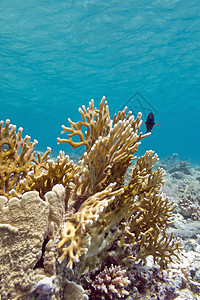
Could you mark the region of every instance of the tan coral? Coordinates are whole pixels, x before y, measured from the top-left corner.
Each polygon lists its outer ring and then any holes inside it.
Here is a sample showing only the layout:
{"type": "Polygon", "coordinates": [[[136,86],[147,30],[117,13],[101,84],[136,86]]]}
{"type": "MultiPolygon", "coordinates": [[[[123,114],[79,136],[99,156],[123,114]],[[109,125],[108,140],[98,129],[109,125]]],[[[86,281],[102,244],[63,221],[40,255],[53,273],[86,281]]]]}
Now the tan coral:
{"type": "MultiPolygon", "coordinates": [[[[81,110],[82,117],[86,128],[89,128],[85,136],[79,131],[82,131],[83,122],[72,123],[71,129],[67,128],[64,132],[71,131],[72,133],[68,134],[69,140],[63,140],[75,147],[82,145],[86,145],[86,151],[82,156],[77,174],[75,174],[75,185],[72,197],[69,201],[68,213],[66,215],[66,223],[61,242],[57,246],[62,249],[63,253],[60,259],[62,261],[66,256],[68,260],[68,267],[72,268],[74,262],[79,261],[82,254],[85,253],[86,258],[97,254],[102,250],[109,246],[124,230],[134,237],[131,243],[138,242],[138,250],[142,244],[139,239],[151,228],[155,229],[151,233],[152,238],[155,242],[160,239],[162,229],[165,230],[169,226],[174,206],[161,196],[161,186],[163,182],[164,171],[160,168],[156,171],[153,171],[154,164],[159,158],[151,151],[147,151],[144,156],[138,159],[133,167],[129,184],[124,185],[125,175],[128,167],[134,159],[134,155],[141,139],[149,135],[137,134],[141,124],[141,116],[140,112],[135,120],[130,111],[127,115],[126,108],[115,116],[112,122],[106,109],[106,122],[100,124],[106,128],[98,128],[95,118],[99,120],[103,117],[104,97],[101,102],[99,110],[95,109],[92,101],[87,109],[81,110]],[[81,143],[74,144],[72,137],[77,134],[81,139],[81,143]],[[104,191],[104,198],[100,200],[99,196],[104,191]],[[114,196],[110,197],[112,193],[114,196]]],[[[158,262],[163,263],[164,257],[162,248],[160,254],[161,260],[157,254],[158,262]]],[[[171,257],[179,247],[179,243],[175,243],[178,247],[172,247],[171,257]]],[[[145,244],[146,250],[151,243],[150,239],[145,244]]],[[[166,235],[166,245],[168,242],[166,235]]],[[[166,260],[168,259],[166,251],[166,260]]]]}
{"type": "Polygon", "coordinates": [[[173,212],[176,206],[174,203],[162,197],[161,186],[163,182],[164,171],[160,168],[156,171],[152,170],[156,161],[158,160],[157,155],[153,155],[153,151],[147,151],[145,155],[138,159],[131,173],[131,179],[129,183],[125,188],[124,195],[128,202],[129,197],[137,196],[134,206],[132,210],[132,214],[127,221],[124,229],[129,240],[134,246],[138,254],[137,258],[145,258],[145,252],[146,256],[153,255],[155,260],[162,266],[167,266],[169,261],[168,256],[168,252],[170,252],[170,257],[177,257],[177,250],[182,248],[179,240],[172,240],[172,238],[166,234],[166,230],[173,222],[173,212]],[[152,252],[148,250],[152,248],[152,252]],[[164,252],[166,253],[166,257],[164,256],[164,252]]]}
{"type": "Polygon", "coordinates": [[[6,196],[9,199],[14,196],[20,198],[25,192],[34,190],[38,191],[41,197],[44,197],[44,194],[52,189],[57,184],[63,184],[67,190],[69,183],[74,179],[74,174],[77,168],[72,161],[69,161],[69,156],[66,155],[61,151],[55,162],[49,159],[49,155],[52,149],[47,148],[47,151],[41,156],[39,152],[36,158],[34,147],[37,143],[37,141],[31,142],[29,136],[22,137],[22,128],[19,128],[17,133],[16,130],[16,126],[10,124],[10,120],[7,120],[3,128],[3,121],[0,122],[0,195],[6,196]]]}
{"type": "Polygon", "coordinates": [[[55,161],[51,159],[46,160],[47,155],[49,148],[42,157],[38,153],[38,161],[33,167],[32,171],[28,173],[25,179],[21,183],[25,191],[35,190],[39,192],[41,197],[43,197],[45,193],[49,191],[57,184],[63,184],[65,187],[70,189],[69,183],[74,180],[74,175],[77,169],[77,165],[76,167],[73,163],[74,162],[69,160],[69,156],[62,151],[60,151],[59,155],[55,161]]]}
{"type": "Polygon", "coordinates": [[[0,251],[1,261],[0,270],[1,278],[3,278],[0,292],[2,299],[7,299],[16,297],[24,293],[26,289],[31,289],[38,275],[34,273],[33,269],[41,254],[42,244],[48,229],[49,204],[40,199],[37,192],[29,192],[24,194],[21,200],[13,198],[8,202],[8,206],[5,206],[8,200],[4,197],[0,197],[0,204],[1,208],[0,213],[0,234],[1,238],[0,245],[0,251]],[[15,288],[16,283],[24,281],[24,288],[22,284],[22,291],[18,283],[19,290],[15,288]]]}
{"type": "Polygon", "coordinates": [[[165,228],[162,232],[159,227],[157,229],[151,228],[144,233],[141,233],[141,241],[138,241],[137,245],[138,249],[140,246],[140,248],[137,254],[136,259],[145,259],[148,255],[152,255],[154,259],[154,262],[156,262],[160,265],[161,269],[166,268],[164,269],[168,268],[169,263],[175,262],[174,261],[175,257],[178,261],[178,254],[182,248],[182,245],[179,239],[173,239],[173,235],[168,235],[165,228]]]}
{"type": "Polygon", "coordinates": [[[73,149],[83,145],[85,146],[86,152],[90,150],[92,146],[99,137],[100,136],[105,136],[109,131],[111,124],[107,102],[105,101],[105,97],[103,97],[100,104],[99,109],[94,107],[94,100],[91,100],[87,109],[83,106],[79,110],[82,116],[82,121],[78,121],[77,123],[73,122],[70,118],[68,120],[72,127],[67,127],[62,124],[63,131],[61,133],[72,132],[68,134],[69,139],[62,139],[58,138],[58,143],[62,143],[65,142],[71,145],[73,149]],[[80,140],[79,142],[74,142],[73,139],[74,136],[78,136],[80,140]],[[83,132],[85,127],[86,129],[85,135],[83,132]]]}
{"type": "Polygon", "coordinates": [[[124,230],[124,234],[128,239],[127,243],[122,243],[124,247],[130,243],[133,245],[133,249],[135,249],[137,254],[135,259],[145,259],[148,255],[152,255],[154,259],[162,268],[167,267],[169,262],[178,257],[177,254],[181,249],[181,244],[179,239],[173,239],[172,236],[168,236],[166,232],[169,225],[172,224],[173,211],[176,206],[170,203],[168,199],[163,199],[161,195],[150,192],[149,193],[145,192],[144,194],[140,195],[137,202],[133,213],[131,217],[125,225],[124,230]]]}
{"type": "Polygon", "coordinates": [[[158,161],[158,158],[156,153],[154,156],[154,152],[150,150],[145,153],[145,155],[139,158],[133,167],[131,174],[131,178],[128,184],[125,188],[125,197],[131,197],[143,193],[141,192],[150,191],[152,187],[153,188],[159,190],[163,183],[164,183],[164,179],[163,178],[165,173],[163,169],[159,168],[158,170],[153,172],[152,170],[156,161],[158,161]]]}
{"type": "MultiPolygon", "coordinates": [[[[145,136],[140,133],[139,136],[133,129],[131,124],[134,119],[133,115],[123,120],[119,119],[110,130],[106,136],[100,136],[93,145],[89,152],[84,153],[80,162],[80,169],[75,177],[76,181],[76,186],[73,194],[82,195],[86,195],[97,192],[104,188],[111,182],[115,182],[120,181],[114,173],[113,170],[120,169],[120,165],[124,165],[123,171],[125,172],[120,176],[124,177],[127,169],[134,157],[133,153],[137,152],[137,148],[139,145],[139,141],[145,136]]],[[[138,123],[141,117],[142,116],[138,116],[138,123]]]]}
{"type": "Polygon", "coordinates": [[[23,194],[22,199],[13,198],[8,201],[6,197],[1,196],[0,199],[0,258],[1,256],[0,273],[1,280],[0,295],[2,300],[13,299],[18,299],[28,293],[40,280],[46,276],[45,269],[41,268],[37,269],[35,266],[40,259],[42,254],[42,246],[47,235],[49,235],[49,239],[54,240],[56,234],[56,230],[59,231],[60,226],[63,221],[64,213],[64,207],[65,191],[64,187],[58,185],[46,195],[46,201],[43,201],[39,196],[38,192],[33,191],[23,194]],[[53,207],[51,207],[52,203],[61,205],[57,209],[57,220],[52,211],[53,207]],[[54,223],[56,227],[54,233],[49,234],[50,225],[54,223]],[[60,222],[59,228],[58,226],[58,222],[60,222]]]}
{"type": "Polygon", "coordinates": [[[16,126],[10,124],[10,120],[6,120],[4,128],[3,125],[3,121],[0,122],[0,195],[6,196],[8,198],[12,198],[11,192],[14,188],[17,192],[22,193],[23,191],[22,187],[20,184],[20,180],[24,179],[32,167],[31,163],[36,162],[35,157],[34,158],[35,152],[32,150],[37,143],[36,139],[34,142],[30,142],[30,137],[26,135],[23,140],[22,135],[23,128],[22,130],[21,126],[16,134],[16,126]]]}
{"type": "MultiPolygon", "coordinates": [[[[171,213],[174,209],[173,205],[169,204],[167,200],[163,200],[161,196],[155,197],[154,196],[151,191],[152,187],[152,180],[155,188],[160,186],[161,180],[162,182],[163,173],[159,171],[152,172],[149,181],[146,172],[143,177],[140,175],[138,181],[133,185],[125,187],[125,191],[122,189],[115,190],[116,184],[111,183],[106,189],[91,196],[83,202],[75,213],[68,216],[63,234],[63,239],[58,245],[59,249],[61,246],[63,253],[61,260],[62,261],[66,255],[69,258],[68,267],[72,268],[74,262],[79,261],[81,255],[84,253],[89,257],[97,254],[106,247],[111,244],[121,232],[120,230],[111,233],[111,229],[112,229],[121,224],[122,220],[128,220],[133,215],[132,219],[128,223],[129,228],[132,230],[137,230],[142,233],[145,229],[150,227],[154,224],[163,228],[167,227],[170,223],[171,213]],[[68,245],[67,248],[64,244],[68,245]]],[[[152,156],[151,151],[148,155],[152,156]]]]}
{"type": "Polygon", "coordinates": [[[115,219],[110,216],[111,205],[115,202],[115,197],[123,193],[123,189],[113,191],[114,184],[110,184],[106,189],[88,198],[81,206],[77,212],[73,214],[65,217],[67,218],[64,230],[62,233],[62,239],[57,246],[63,250],[63,254],[60,258],[61,263],[67,255],[69,259],[68,264],[68,268],[72,268],[74,262],[78,262],[80,260],[80,256],[84,253],[88,256],[95,255],[99,252],[103,242],[105,233],[104,230],[107,231],[111,228],[117,223],[115,219]],[[106,214],[110,218],[110,222],[106,222],[106,219],[103,224],[102,223],[102,217],[104,220],[106,214]],[[92,238],[96,231],[99,230],[98,235],[95,240],[92,238]],[[102,230],[102,226],[106,226],[107,227],[102,230]]]}

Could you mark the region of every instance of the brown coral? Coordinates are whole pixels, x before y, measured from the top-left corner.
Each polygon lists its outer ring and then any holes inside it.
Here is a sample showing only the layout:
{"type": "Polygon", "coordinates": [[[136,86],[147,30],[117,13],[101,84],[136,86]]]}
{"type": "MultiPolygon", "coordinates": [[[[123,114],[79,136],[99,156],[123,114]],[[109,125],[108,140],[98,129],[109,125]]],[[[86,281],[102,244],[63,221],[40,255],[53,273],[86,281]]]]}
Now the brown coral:
{"type": "Polygon", "coordinates": [[[112,264],[110,267],[105,266],[103,270],[99,272],[98,271],[93,273],[91,277],[90,275],[86,278],[89,283],[89,289],[90,299],[98,299],[96,300],[103,299],[107,299],[105,300],[114,299],[121,299],[128,295],[129,295],[129,293],[126,289],[127,286],[131,283],[127,276],[125,276],[126,270],[122,269],[118,266],[112,264]]]}

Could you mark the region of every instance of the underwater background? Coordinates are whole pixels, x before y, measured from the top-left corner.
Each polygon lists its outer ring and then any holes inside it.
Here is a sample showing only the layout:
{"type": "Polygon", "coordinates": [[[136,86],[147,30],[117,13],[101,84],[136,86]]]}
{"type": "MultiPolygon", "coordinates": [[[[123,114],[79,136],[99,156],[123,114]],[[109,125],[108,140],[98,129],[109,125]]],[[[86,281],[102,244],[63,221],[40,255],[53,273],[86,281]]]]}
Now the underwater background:
{"type": "MultiPolygon", "coordinates": [[[[57,137],[61,135],[61,124],[68,126],[68,117],[77,122],[81,116],[77,110],[83,104],[87,106],[89,102],[93,97],[98,108],[101,97],[105,95],[112,116],[126,105],[135,113],[142,111],[144,121],[148,113],[153,110],[155,117],[155,121],[163,126],[154,126],[151,136],[143,140],[140,149],[142,155],[146,149],[155,150],[161,158],[176,153],[183,159],[199,162],[200,96],[200,8],[198,0],[140,1],[116,1],[93,0],[57,1],[3,0],[0,6],[0,120],[10,119],[11,123],[24,128],[23,135],[28,134],[32,140],[37,139],[39,143],[36,149],[44,151],[48,145],[52,148],[52,153],[57,152],[61,149],[68,153],[72,150],[66,144],[57,145],[57,137]]],[[[141,125],[141,131],[146,132],[145,125],[141,125]]]]}

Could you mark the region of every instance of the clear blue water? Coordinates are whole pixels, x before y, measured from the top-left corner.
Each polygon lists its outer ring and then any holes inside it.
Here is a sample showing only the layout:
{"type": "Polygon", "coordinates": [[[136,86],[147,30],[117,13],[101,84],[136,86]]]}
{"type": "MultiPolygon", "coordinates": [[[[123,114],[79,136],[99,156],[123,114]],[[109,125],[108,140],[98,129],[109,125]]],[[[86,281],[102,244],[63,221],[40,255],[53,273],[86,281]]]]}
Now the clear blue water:
{"type": "MultiPolygon", "coordinates": [[[[198,0],[185,1],[187,0],[127,1],[112,0],[108,1],[92,0],[57,1],[1,0],[0,8],[0,119],[4,120],[9,118],[13,124],[24,127],[24,134],[28,134],[39,141],[39,149],[43,150],[49,145],[54,152],[60,149],[70,151],[64,144],[57,146],[57,138],[60,134],[62,124],[68,125],[67,118],[71,117],[74,121],[79,119],[78,107],[89,102],[93,97],[97,106],[103,95],[107,98],[112,116],[135,92],[140,92],[144,97],[157,111],[156,120],[164,126],[155,126],[151,136],[142,143],[141,151],[148,149],[153,149],[162,157],[177,152],[181,158],[199,161],[200,138],[199,140],[200,101],[200,6],[198,0]]],[[[144,124],[141,130],[145,131],[144,124]]]]}

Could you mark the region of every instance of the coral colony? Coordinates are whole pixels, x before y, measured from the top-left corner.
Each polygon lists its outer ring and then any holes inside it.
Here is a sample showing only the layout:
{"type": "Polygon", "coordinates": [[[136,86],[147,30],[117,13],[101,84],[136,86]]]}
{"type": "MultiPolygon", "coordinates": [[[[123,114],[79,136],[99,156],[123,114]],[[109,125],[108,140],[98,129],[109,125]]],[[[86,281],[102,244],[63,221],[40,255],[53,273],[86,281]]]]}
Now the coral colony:
{"type": "Polygon", "coordinates": [[[169,263],[177,256],[181,248],[180,241],[167,234],[167,228],[172,223],[173,211],[176,206],[167,199],[163,199],[161,189],[164,173],[163,169],[153,170],[154,165],[159,158],[151,150],[146,152],[142,157],[136,158],[135,154],[141,140],[150,134],[138,133],[142,121],[140,112],[136,118],[126,108],[115,115],[113,120],[111,120],[107,103],[103,96],[99,108],[95,108],[93,99],[89,104],[88,108],[83,107],[78,109],[83,119],[75,123],[69,119],[70,127],[63,126],[63,134],[67,133],[67,138],[58,138],[58,143],[68,143],[73,149],[81,146],[85,146],[85,151],[76,165],[62,150],[55,161],[49,158],[50,148],[42,155],[33,150],[38,141],[31,142],[29,135],[22,139],[22,127],[17,130],[8,120],[0,122],[0,253],[1,260],[0,267],[0,278],[1,282],[0,291],[1,299],[21,299],[34,293],[42,299],[42,293],[46,293],[45,299],[70,299],[77,299],[72,294],[79,294],[78,299],[88,299],[96,291],[96,299],[115,299],[126,298],[129,293],[127,288],[130,282],[123,269],[117,265],[117,253],[129,253],[125,259],[132,261],[143,260],[150,255],[154,258],[154,263],[163,268],[167,268],[169,263]],[[97,277],[92,281],[91,271],[99,264],[113,246],[113,263],[100,267],[97,277]],[[82,288],[81,277],[85,274],[89,274],[86,286],[87,292],[82,288]],[[125,176],[130,165],[132,169],[127,185],[125,183],[125,176]],[[49,282],[43,290],[44,282],[49,282]]]}

